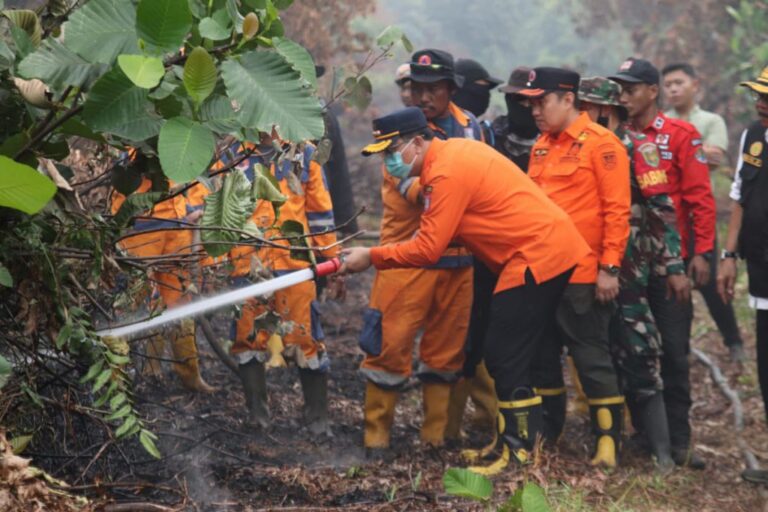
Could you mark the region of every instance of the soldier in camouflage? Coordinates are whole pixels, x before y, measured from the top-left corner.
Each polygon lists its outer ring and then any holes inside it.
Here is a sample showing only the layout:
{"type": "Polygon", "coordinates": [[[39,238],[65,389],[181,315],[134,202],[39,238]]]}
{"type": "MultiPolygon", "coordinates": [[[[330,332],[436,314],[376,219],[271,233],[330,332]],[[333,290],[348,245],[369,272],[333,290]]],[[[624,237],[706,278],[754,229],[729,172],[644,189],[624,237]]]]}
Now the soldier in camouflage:
{"type": "Polygon", "coordinates": [[[642,134],[631,131],[624,124],[626,112],[619,102],[620,85],[606,78],[582,78],[579,90],[581,109],[587,112],[593,120],[614,131],[623,142],[630,156],[632,201],[630,224],[630,235],[621,269],[619,303],[611,341],[615,362],[635,427],[647,440],[659,470],[666,473],[675,467],[670,450],[670,438],[662,391],[663,387],[660,371],[661,340],[647,297],[648,280],[652,272],[668,276],[669,292],[679,300],[688,300],[690,288],[680,250],[680,237],[677,229],[674,203],[667,193],[667,175],[660,167],[660,154],[655,143],[642,134]]]}

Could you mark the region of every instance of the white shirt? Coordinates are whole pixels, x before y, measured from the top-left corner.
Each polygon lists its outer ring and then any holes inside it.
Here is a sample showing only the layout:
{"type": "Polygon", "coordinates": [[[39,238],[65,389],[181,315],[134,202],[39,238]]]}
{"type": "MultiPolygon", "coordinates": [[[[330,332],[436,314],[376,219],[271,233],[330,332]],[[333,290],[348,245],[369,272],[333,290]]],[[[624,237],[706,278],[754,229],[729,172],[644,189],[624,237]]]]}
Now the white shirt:
{"type": "MultiPolygon", "coordinates": [[[[741,197],[741,186],[742,184],[741,171],[743,164],[743,156],[745,149],[745,143],[747,132],[745,129],[741,137],[739,148],[739,155],[735,173],[729,196],[735,201],[740,201],[741,197]]],[[[768,310],[768,297],[755,297],[750,294],[749,297],[749,303],[752,308],[762,310],[768,310]]],[[[766,129],[766,141],[768,141],[768,129],[766,129]]]]}

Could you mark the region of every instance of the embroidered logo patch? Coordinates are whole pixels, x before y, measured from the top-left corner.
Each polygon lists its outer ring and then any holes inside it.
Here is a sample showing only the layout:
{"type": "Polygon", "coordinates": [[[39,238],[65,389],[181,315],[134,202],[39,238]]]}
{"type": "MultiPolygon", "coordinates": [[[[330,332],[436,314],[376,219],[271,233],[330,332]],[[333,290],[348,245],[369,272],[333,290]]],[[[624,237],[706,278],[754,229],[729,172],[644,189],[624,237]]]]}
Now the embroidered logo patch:
{"type": "Polygon", "coordinates": [[[760,156],[763,151],[763,143],[759,141],[755,141],[757,142],[752,143],[749,149],[749,154],[755,157],[756,157],[760,156]]]}
{"type": "Polygon", "coordinates": [[[665,123],[663,118],[659,117],[657,117],[654,121],[654,127],[657,129],[662,129],[665,123]]]}
{"type": "Polygon", "coordinates": [[[609,152],[602,154],[602,160],[604,167],[608,170],[612,170],[616,167],[617,163],[617,156],[615,152],[609,152]]]}
{"type": "Polygon", "coordinates": [[[653,167],[658,167],[660,163],[660,158],[659,153],[657,148],[654,144],[650,143],[644,143],[638,148],[638,152],[642,155],[643,159],[648,166],[653,167]]]}
{"type": "Polygon", "coordinates": [[[655,142],[660,145],[666,145],[668,144],[670,139],[670,135],[668,134],[657,134],[655,142]]]}
{"type": "Polygon", "coordinates": [[[699,147],[696,151],[695,156],[696,160],[702,163],[707,163],[707,158],[705,153],[704,152],[702,147],[699,147]]]}
{"type": "Polygon", "coordinates": [[[424,54],[419,57],[418,62],[419,65],[430,65],[432,64],[432,60],[430,55],[424,54]]]}

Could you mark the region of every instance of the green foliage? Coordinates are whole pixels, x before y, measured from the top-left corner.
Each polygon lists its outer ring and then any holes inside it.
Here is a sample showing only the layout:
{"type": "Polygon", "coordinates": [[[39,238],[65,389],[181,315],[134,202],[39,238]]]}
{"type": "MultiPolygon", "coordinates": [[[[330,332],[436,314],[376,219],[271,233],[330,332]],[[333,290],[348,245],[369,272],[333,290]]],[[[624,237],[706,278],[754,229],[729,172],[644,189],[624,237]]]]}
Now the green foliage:
{"type": "Polygon", "coordinates": [[[22,211],[29,214],[34,214],[41,210],[56,193],[56,187],[51,180],[34,169],[26,165],[16,162],[5,156],[0,155],[0,205],[22,211]]]}
{"type": "Polygon", "coordinates": [[[102,69],[99,65],[95,66],[78,55],[55,39],[45,39],[41,47],[23,59],[18,66],[19,74],[26,78],[38,78],[53,88],[60,89],[66,86],[80,87],[93,80],[102,69]]]}
{"type": "Polygon", "coordinates": [[[215,142],[212,132],[206,127],[187,118],[177,117],[166,121],[160,132],[158,142],[158,151],[161,165],[166,176],[178,184],[186,183],[199,176],[208,168],[215,151],[215,142]]]}
{"type": "Polygon", "coordinates": [[[227,175],[220,190],[206,197],[206,206],[200,225],[205,228],[226,228],[222,230],[216,229],[206,229],[201,232],[201,239],[205,244],[205,248],[209,255],[216,257],[223,255],[232,248],[232,244],[243,236],[235,230],[243,230],[252,213],[255,204],[252,198],[251,185],[243,172],[238,170],[227,175]]]}
{"type": "Polygon", "coordinates": [[[231,38],[232,30],[228,23],[223,24],[213,17],[206,17],[199,22],[199,31],[201,36],[215,41],[219,41],[231,38]]]}
{"type": "Polygon", "coordinates": [[[6,385],[11,376],[13,371],[13,367],[11,364],[4,356],[0,355],[0,390],[6,385]]]}
{"type": "Polygon", "coordinates": [[[12,276],[9,271],[4,265],[0,264],[0,286],[13,287],[13,280],[12,276]]]}
{"type": "Polygon", "coordinates": [[[120,68],[129,79],[137,86],[144,89],[151,89],[157,86],[164,75],[165,71],[162,60],[156,57],[149,57],[141,55],[119,55],[118,62],[120,68]]]}
{"type": "Polygon", "coordinates": [[[239,105],[238,119],[244,127],[262,131],[269,131],[274,125],[283,139],[296,142],[321,138],[325,129],[321,114],[321,109],[318,99],[312,95],[310,90],[303,86],[300,76],[282,56],[271,52],[259,51],[246,53],[237,59],[227,59],[221,64],[222,76],[228,93],[239,105]]]}
{"type": "Polygon", "coordinates": [[[187,93],[194,103],[198,105],[202,103],[214,91],[217,80],[217,71],[215,63],[213,59],[205,49],[201,47],[196,47],[191,52],[184,66],[183,77],[183,82],[187,93]]]}
{"type": "Polygon", "coordinates": [[[123,137],[132,141],[143,140],[158,135],[161,125],[161,120],[150,113],[152,106],[148,99],[148,94],[146,90],[136,86],[119,68],[114,68],[95,83],[84,105],[83,118],[91,129],[123,137]]]}
{"type": "Polygon", "coordinates": [[[119,54],[135,54],[139,52],[135,27],[136,23],[136,10],[130,0],[91,0],[82,7],[75,10],[63,26],[63,30],[66,35],[66,46],[90,62],[112,64],[119,54]]]}
{"type": "Polygon", "coordinates": [[[493,485],[491,481],[483,476],[462,468],[450,468],[443,474],[443,481],[446,493],[457,496],[471,499],[475,501],[485,502],[489,501],[493,493],[493,485]]]}
{"type": "Polygon", "coordinates": [[[551,508],[541,487],[531,482],[527,482],[523,487],[517,489],[511,498],[500,508],[500,512],[551,512],[551,508]]]}
{"type": "Polygon", "coordinates": [[[285,58],[285,59],[313,89],[317,89],[317,78],[315,64],[312,57],[306,49],[300,45],[289,39],[281,38],[273,38],[274,49],[285,58]]]}
{"type": "Polygon", "coordinates": [[[136,11],[136,29],[138,37],[145,43],[147,51],[154,54],[160,54],[177,51],[183,45],[185,38],[191,27],[192,17],[187,0],[141,0],[136,11]]]}
{"type": "Polygon", "coordinates": [[[33,45],[36,47],[40,45],[42,38],[42,28],[37,14],[31,10],[5,10],[1,13],[6,17],[17,27],[23,30],[28,36],[33,45]]]}

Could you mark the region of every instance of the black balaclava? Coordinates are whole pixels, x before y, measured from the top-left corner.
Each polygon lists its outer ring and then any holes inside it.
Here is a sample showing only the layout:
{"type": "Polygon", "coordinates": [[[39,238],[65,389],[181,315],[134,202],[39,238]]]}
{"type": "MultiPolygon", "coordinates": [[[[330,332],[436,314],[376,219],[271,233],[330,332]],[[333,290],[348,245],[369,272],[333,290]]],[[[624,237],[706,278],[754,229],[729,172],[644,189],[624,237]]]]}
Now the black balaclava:
{"type": "Polygon", "coordinates": [[[539,132],[532,114],[532,108],[523,106],[515,95],[511,94],[506,94],[505,99],[507,107],[509,131],[522,139],[532,139],[536,137],[539,132]]]}
{"type": "Polygon", "coordinates": [[[473,83],[465,83],[462,88],[458,89],[453,96],[452,101],[461,108],[470,111],[477,117],[481,117],[486,111],[490,103],[490,90],[488,85],[477,84],[473,83]]]}
{"type": "Polygon", "coordinates": [[[609,123],[610,119],[609,115],[604,115],[604,111],[605,107],[601,104],[600,107],[599,114],[596,122],[602,126],[607,128],[609,123]]]}

